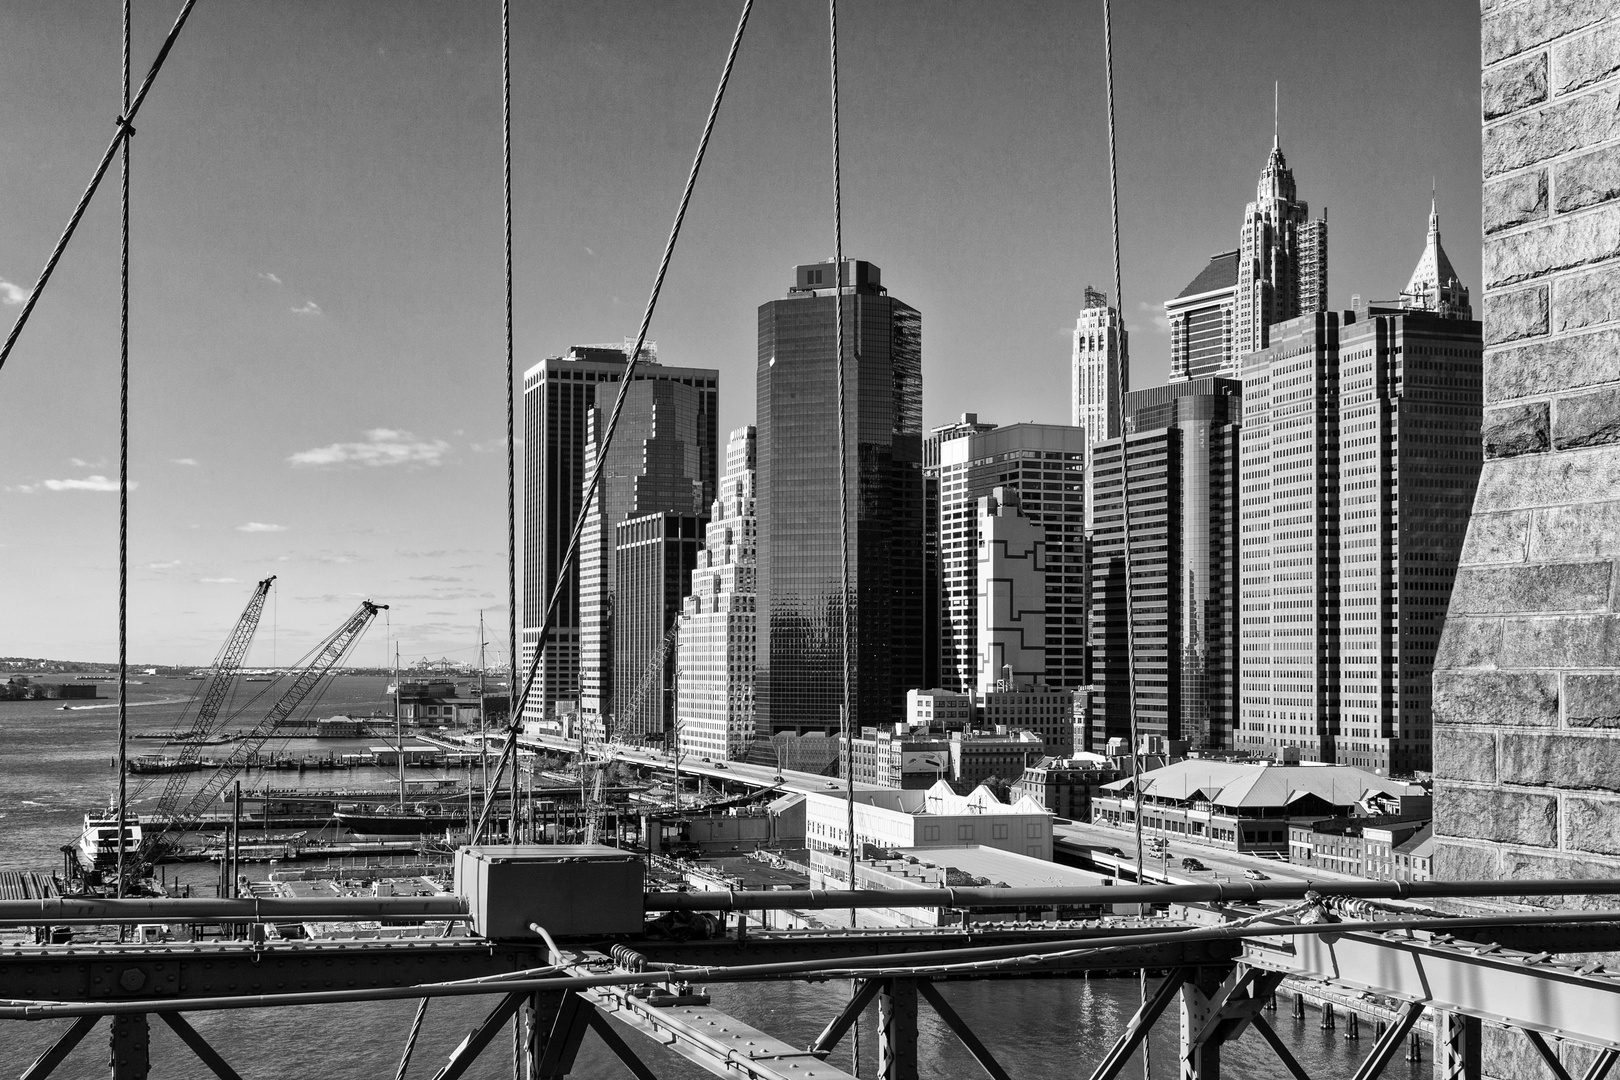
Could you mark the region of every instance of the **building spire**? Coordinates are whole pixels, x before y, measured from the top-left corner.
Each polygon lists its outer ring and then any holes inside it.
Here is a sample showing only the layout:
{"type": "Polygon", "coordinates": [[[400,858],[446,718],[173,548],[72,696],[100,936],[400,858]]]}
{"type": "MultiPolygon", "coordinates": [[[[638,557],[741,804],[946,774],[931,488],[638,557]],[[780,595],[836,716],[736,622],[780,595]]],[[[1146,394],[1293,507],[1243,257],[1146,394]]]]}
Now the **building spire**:
{"type": "Polygon", "coordinates": [[[1280,148],[1280,79],[1274,83],[1274,149],[1280,148]]]}

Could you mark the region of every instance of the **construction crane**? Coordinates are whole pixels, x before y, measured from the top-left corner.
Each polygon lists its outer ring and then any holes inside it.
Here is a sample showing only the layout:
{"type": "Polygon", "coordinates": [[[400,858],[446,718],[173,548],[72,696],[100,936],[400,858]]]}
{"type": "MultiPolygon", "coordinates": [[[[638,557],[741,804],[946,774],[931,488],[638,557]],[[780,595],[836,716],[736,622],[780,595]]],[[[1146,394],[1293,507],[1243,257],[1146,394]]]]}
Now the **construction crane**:
{"type": "Polygon", "coordinates": [[[258,626],[270,588],[275,579],[274,575],[259,582],[193,700],[197,706],[190,725],[182,736],[178,759],[184,767],[169,775],[156,808],[158,820],[168,820],[178,805],[189,780],[190,766],[200,759],[205,740],[215,732],[220,711],[235,683],[258,626]]]}
{"type": "Polygon", "coordinates": [[[307,664],[265,717],[238,743],[229,756],[182,807],[159,820],[148,833],[155,848],[167,834],[186,831],[197,823],[232,781],[315,687],[345,656],[379,611],[387,609],[387,605],[376,605],[367,600],[335,631],[314,650],[307,664]]]}
{"type": "Polygon", "coordinates": [[[613,759],[612,757],[596,762],[596,773],[589,802],[585,808],[585,826],[583,840],[584,844],[593,844],[597,843],[600,826],[605,815],[604,791],[606,774],[613,759]]]}
{"type": "MultiPolygon", "coordinates": [[[[648,696],[655,687],[661,690],[665,663],[678,634],[678,623],[670,627],[638,682],[625,709],[614,717],[622,716],[633,723],[640,713],[648,696]]],[[[611,729],[608,734],[611,738],[619,733],[611,729]]],[[[638,732],[644,738],[648,732],[638,732]]]]}

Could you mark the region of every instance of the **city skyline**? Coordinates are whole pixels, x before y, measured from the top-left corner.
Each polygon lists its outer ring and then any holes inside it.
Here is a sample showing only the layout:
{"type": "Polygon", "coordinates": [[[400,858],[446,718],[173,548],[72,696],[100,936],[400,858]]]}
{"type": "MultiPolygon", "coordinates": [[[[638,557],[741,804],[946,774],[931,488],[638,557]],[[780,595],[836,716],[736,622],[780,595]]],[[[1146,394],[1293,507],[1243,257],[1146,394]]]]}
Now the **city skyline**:
{"type": "MultiPolygon", "coordinates": [[[[505,598],[500,413],[498,26],[494,14],[423,10],[376,27],[344,7],[290,5],[199,10],[152,95],[135,141],[131,656],[147,662],[204,663],[255,579],[279,571],[276,625],[250,659],[287,662],[364,595],[393,605],[386,633],[412,656],[473,657],[480,608],[501,645],[505,598]],[[448,514],[415,514],[418,501],[454,507],[448,514]]],[[[1070,335],[1086,283],[1110,292],[1097,13],[1036,3],[992,21],[968,4],[851,11],[845,93],[872,106],[846,125],[846,248],[916,285],[907,295],[931,320],[926,427],[970,409],[999,420],[1061,422],[1070,335]],[[1008,379],[972,380],[964,374],[1009,340],[1008,379]],[[954,236],[932,226],[943,216],[963,223],[954,236]],[[977,274],[947,270],[966,251],[977,274]]],[[[1346,17],[1280,6],[1268,19],[1246,18],[1238,5],[1148,5],[1116,13],[1126,317],[1134,344],[1133,385],[1162,383],[1169,340],[1154,320],[1210,253],[1235,246],[1235,216],[1269,147],[1272,82],[1281,80],[1281,144],[1314,208],[1333,208],[1333,305],[1398,293],[1411,266],[1410,238],[1436,174],[1442,211],[1459,237],[1477,209],[1473,9],[1402,12],[1411,34],[1374,58],[1336,64],[1293,46],[1346,17]],[[1178,88],[1153,76],[1165,66],[1200,72],[1203,82],[1178,88]],[[1427,124],[1410,125],[1410,101],[1424,100],[1427,124]],[[1212,65],[1211,40],[1238,62],[1212,65]],[[1358,112],[1338,113],[1356,86],[1358,112]]],[[[717,2],[673,18],[639,7],[588,13],[543,6],[514,18],[519,370],[580,341],[616,340],[631,332],[735,11],[717,2]],[[597,80],[560,81],[556,54],[590,57],[597,80]]],[[[0,438],[1,586],[21,616],[0,639],[0,653],[98,660],[113,655],[115,408],[111,202],[98,200],[5,373],[15,407],[0,438]]],[[[829,243],[824,101],[779,85],[821,85],[825,35],[814,13],[785,9],[756,19],[654,330],[671,365],[715,365],[737,393],[721,395],[720,422],[727,430],[754,420],[747,391],[756,292],[718,288],[727,277],[768,280],[829,243]]],[[[1,15],[0,66],[16,104],[0,186],[13,210],[0,225],[0,280],[27,288],[101,144],[116,81],[116,20],[85,4],[1,15]]],[[[150,54],[169,14],[137,10],[136,59],[150,54]]],[[[1477,245],[1454,245],[1461,279],[1479,281],[1477,245]]],[[[385,663],[386,640],[367,640],[360,659],[385,663]]],[[[1366,5],[1365,21],[1393,18],[1393,5],[1366,5]]]]}

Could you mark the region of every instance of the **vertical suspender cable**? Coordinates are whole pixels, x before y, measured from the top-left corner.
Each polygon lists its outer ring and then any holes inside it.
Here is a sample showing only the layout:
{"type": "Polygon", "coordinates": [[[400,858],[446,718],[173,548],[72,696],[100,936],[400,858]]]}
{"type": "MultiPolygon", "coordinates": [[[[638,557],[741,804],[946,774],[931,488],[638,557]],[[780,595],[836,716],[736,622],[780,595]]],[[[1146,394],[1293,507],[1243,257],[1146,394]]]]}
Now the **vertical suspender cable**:
{"type": "MultiPolygon", "coordinates": [[[[743,8],[676,213],[633,346],[602,436],[603,446],[582,493],[581,509],[575,520],[536,640],[534,654],[528,666],[522,690],[512,701],[506,740],[496,768],[497,776],[514,753],[523,709],[526,705],[568,580],[568,569],[576,558],[589,506],[596,493],[607,456],[605,452],[614,435],[649,331],[650,325],[711,136],[754,0],[744,0],[743,8]]],[[[488,803],[470,841],[476,844],[487,826],[490,808],[488,803]]]]}
{"type": "MultiPolygon", "coordinates": [[[[849,888],[856,889],[856,841],[854,825],[853,738],[851,678],[848,466],[847,451],[848,405],[846,393],[843,307],[845,286],[842,241],[841,188],[841,147],[839,117],[839,76],[838,71],[837,0],[829,0],[831,108],[833,156],[833,194],[835,257],[835,358],[840,539],[841,732],[843,740],[847,809],[846,815],[849,888]]],[[[852,908],[850,924],[854,926],[855,912],[852,908]]]]}
{"type": "MultiPolygon", "coordinates": [[[[1111,34],[1110,0],[1103,0],[1107,120],[1109,155],[1114,297],[1118,319],[1119,357],[1112,406],[1120,443],[1120,483],[1125,625],[1126,681],[1135,811],[1135,849],[1138,883],[1145,883],[1145,864],[1143,839],[1140,736],[1138,729],[1134,638],[1130,492],[1129,487],[1129,446],[1125,423],[1124,394],[1128,385],[1128,339],[1124,328],[1117,175],[1117,162],[1111,34]]],[[[1142,1044],[1143,1077],[1151,1080],[1150,1047],[1145,1039],[1142,1044]]],[[[1147,968],[1142,968],[1139,977],[1139,989],[1143,1001],[1147,1000],[1147,968]]]]}
{"type": "MultiPolygon", "coordinates": [[[[128,803],[127,770],[128,718],[127,714],[128,468],[129,401],[129,258],[130,236],[130,139],[125,137],[122,150],[120,316],[120,448],[119,471],[119,587],[118,610],[119,663],[118,682],[118,760],[117,897],[123,897],[126,892],[127,807],[128,803]]],[[[122,116],[127,115],[131,99],[131,0],[124,0],[122,7],[122,116]]]]}
{"type": "MultiPolygon", "coordinates": [[[[506,532],[508,563],[508,706],[510,711],[515,696],[518,656],[516,573],[515,416],[513,302],[513,258],[511,138],[510,12],[510,0],[502,0],[503,166],[505,311],[505,346],[507,445],[507,515],[506,532]]],[[[512,781],[511,802],[514,812],[517,804],[517,771],[514,764],[512,781]]],[[[486,803],[489,798],[486,757],[486,803]]],[[[487,753],[487,747],[481,747],[481,753],[487,753]]],[[[509,722],[517,719],[509,715],[509,722]]]]}

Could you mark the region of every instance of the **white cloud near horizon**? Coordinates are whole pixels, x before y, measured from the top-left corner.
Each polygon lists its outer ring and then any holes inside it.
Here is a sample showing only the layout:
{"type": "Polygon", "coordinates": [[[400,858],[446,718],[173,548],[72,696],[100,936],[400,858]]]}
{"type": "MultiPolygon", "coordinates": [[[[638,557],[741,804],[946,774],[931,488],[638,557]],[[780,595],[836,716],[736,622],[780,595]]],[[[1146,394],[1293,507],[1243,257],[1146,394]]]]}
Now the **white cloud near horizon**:
{"type": "Polygon", "coordinates": [[[275,285],[279,285],[283,284],[282,280],[279,276],[272,272],[262,272],[257,275],[260,279],[275,285]]]}
{"type": "Polygon", "coordinates": [[[171,463],[176,465],[192,467],[200,467],[199,463],[196,459],[187,457],[170,459],[171,463]]]}
{"type": "Polygon", "coordinates": [[[164,572],[178,567],[182,565],[181,560],[171,560],[173,561],[148,563],[146,568],[153,571],[164,572]]]}
{"type": "Polygon", "coordinates": [[[288,462],[295,467],[324,467],[346,465],[378,467],[396,465],[439,465],[452,450],[452,445],[442,439],[424,440],[407,431],[384,428],[366,430],[364,442],[339,442],[289,455],[288,462]]]}
{"type": "Polygon", "coordinates": [[[28,290],[0,277],[0,302],[8,306],[16,306],[21,304],[27,299],[28,290]]]}
{"type": "Polygon", "coordinates": [[[220,584],[236,584],[240,581],[232,577],[206,577],[198,579],[199,583],[220,584]]]}
{"type": "Polygon", "coordinates": [[[236,527],[237,531],[249,533],[274,533],[287,531],[287,527],[283,525],[250,521],[236,527]]]}
{"type": "Polygon", "coordinates": [[[311,299],[300,305],[295,306],[290,309],[294,314],[318,316],[324,313],[317,303],[311,299]]]}
{"type": "MultiPolygon", "coordinates": [[[[118,492],[119,488],[118,481],[99,474],[93,474],[82,479],[47,479],[37,484],[9,486],[7,490],[28,494],[34,493],[42,489],[58,491],[118,492]]],[[[131,490],[139,485],[133,481],[128,484],[131,490]]]]}

